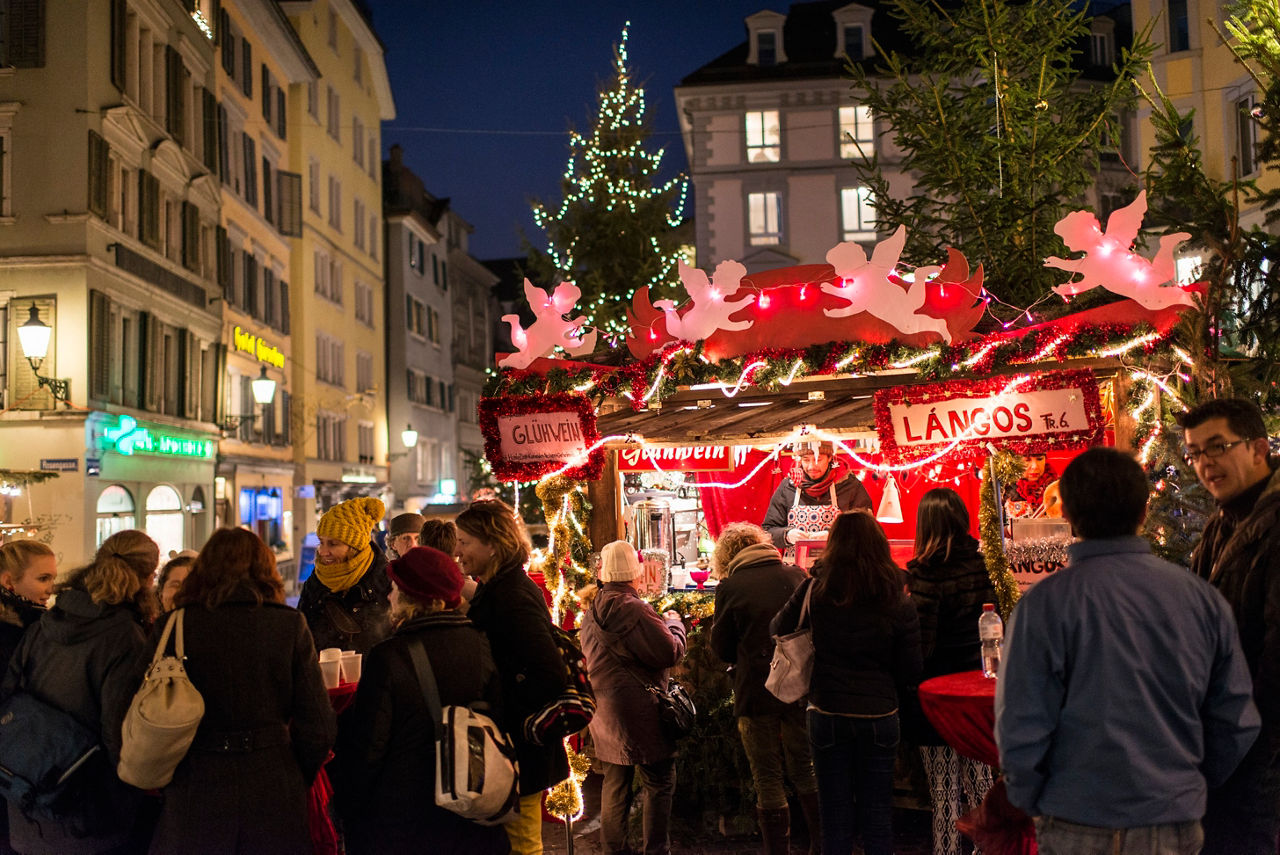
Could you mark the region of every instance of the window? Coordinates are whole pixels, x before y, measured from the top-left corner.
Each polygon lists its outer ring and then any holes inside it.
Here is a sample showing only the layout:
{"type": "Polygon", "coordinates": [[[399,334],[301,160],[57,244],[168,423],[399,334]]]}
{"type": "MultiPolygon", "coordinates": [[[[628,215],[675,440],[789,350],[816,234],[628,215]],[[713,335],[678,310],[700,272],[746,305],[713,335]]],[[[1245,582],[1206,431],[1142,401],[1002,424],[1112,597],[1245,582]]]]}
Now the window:
{"type": "Polygon", "coordinates": [[[777,245],[781,241],[781,195],[775,191],[748,194],[749,241],[752,246],[777,245]]]}
{"type": "Polygon", "coordinates": [[[308,164],[308,186],[309,206],[311,210],[317,214],[321,213],[321,198],[320,179],[321,173],[320,164],[318,160],[311,158],[308,164]]]}
{"type": "Polygon", "coordinates": [[[264,63],[261,67],[261,107],[262,115],[268,126],[272,126],[273,104],[273,91],[274,87],[271,75],[267,66],[264,63]]]}
{"type": "Polygon", "coordinates": [[[362,49],[357,46],[354,50],[354,68],[353,79],[359,84],[363,85],[363,73],[364,57],[362,49]]]}
{"type": "Polygon", "coordinates": [[[426,336],[425,306],[421,301],[411,295],[406,295],[406,326],[409,332],[419,336],[426,336]]]}
{"type": "Polygon", "coordinates": [[[845,25],[842,29],[843,46],[844,52],[850,60],[857,61],[863,59],[865,55],[864,48],[864,29],[862,25],[845,25]]]}
{"type": "Polygon", "coordinates": [[[342,222],[341,211],[341,182],[335,175],[329,175],[328,179],[329,199],[328,221],[330,226],[340,231],[342,222]]]}
{"type": "Polygon", "coordinates": [[[1091,35],[1090,42],[1090,61],[1093,66],[1111,66],[1114,60],[1113,56],[1112,37],[1110,33],[1096,32],[1091,35]]]}
{"type": "Polygon", "coordinates": [[[330,84],[327,88],[327,132],[334,140],[340,140],[340,97],[338,91],[330,84]]]}
{"type": "Polygon", "coordinates": [[[356,320],[368,326],[373,327],[373,289],[365,283],[357,281],[354,286],[355,302],[355,314],[356,320]]]}
{"type": "Polygon", "coordinates": [[[372,354],[358,351],[356,365],[357,372],[356,376],[357,392],[363,392],[373,391],[375,387],[374,380],[374,366],[372,354]]]}
{"type": "Polygon", "coordinates": [[[370,136],[367,142],[367,163],[369,175],[375,178],[377,177],[377,169],[379,164],[378,153],[378,147],[376,135],[371,132],[370,136]]]}
{"type": "Polygon", "coordinates": [[[747,157],[749,163],[777,162],[780,160],[780,128],[778,111],[749,111],[745,117],[747,157]]]}
{"type": "Polygon", "coordinates": [[[1169,27],[1167,47],[1170,53],[1190,50],[1190,34],[1188,10],[1188,0],[1168,0],[1168,23],[1169,27]]]}
{"type": "Polygon", "coordinates": [[[1258,138],[1258,116],[1254,114],[1258,109],[1256,96],[1251,94],[1234,102],[1236,121],[1236,146],[1235,155],[1238,160],[1238,176],[1243,177],[1255,173],[1259,166],[1257,154],[1258,138]]]}
{"type": "Polygon", "coordinates": [[[262,169],[263,183],[262,187],[263,213],[267,222],[275,224],[278,218],[275,207],[275,201],[274,184],[275,180],[273,167],[269,159],[263,156],[262,163],[262,169]]]}
{"type": "Polygon", "coordinates": [[[840,155],[841,159],[864,158],[871,155],[874,142],[873,135],[873,119],[871,109],[865,106],[848,106],[839,108],[838,115],[840,134],[840,155]]]}
{"type": "Polygon", "coordinates": [[[317,439],[317,458],[324,460],[340,461],[345,459],[345,440],[346,418],[321,410],[317,415],[316,433],[317,439]]]}
{"type": "Polygon", "coordinates": [[[422,373],[408,368],[407,373],[407,381],[406,394],[410,402],[424,405],[429,403],[428,394],[430,384],[427,377],[422,373]]]}
{"type": "Polygon", "coordinates": [[[96,507],[96,536],[98,545],[117,532],[136,528],[136,516],[134,500],[128,490],[122,486],[114,484],[107,487],[99,496],[96,507]]]}
{"type": "Polygon", "coordinates": [[[318,249],[314,253],[314,269],[315,293],[341,306],[343,300],[342,270],[341,262],[333,260],[326,251],[318,249]]]}
{"type": "Polygon", "coordinates": [[[336,52],[338,49],[338,19],[337,14],[331,7],[328,11],[328,46],[336,52]]]}
{"type": "Polygon", "coordinates": [[[315,372],[318,380],[338,386],[344,386],[344,346],[343,342],[323,332],[316,332],[316,361],[315,372]]]}
{"type": "Polygon", "coordinates": [[[358,442],[359,462],[370,464],[374,462],[374,424],[367,422],[358,422],[358,442]]]}
{"type": "Polygon", "coordinates": [[[307,113],[319,122],[319,85],[317,81],[313,79],[306,82],[307,98],[307,113]]]}
{"type": "Polygon", "coordinates": [[[777,64],[777,33],[773,31],[765,31],[756,33],[757,46],[757,64],[761,66],[771,66],[777,64]]]}
{"type": "Polygon", "coordinates": [[[369,245],[369,252],[372,258],[376,261],[379,257],[379,253],[380,237],[378,216],[374,214],[369,217],[368,233],[369,245]]]}
{"type": "Polygon", "coordinates": [[[865,186],[842,188],[841,196],[842,241],[867,241],[874,240],[876,236],[874,199],[871,188],[865,186]]]}
{"type": "Polygon", "coordinates": [[[356,247],[362,250],[366,249],[366,237],[365,233],[366,219],[365,207],[363,203],[360,199],[355,199],[353,205],[353,212],[354,242],[356,247]]]}
{"type": "Polygon", "coordinates": [[[430,341],[438,345],[441,339],[440,334],[440,317],[438,311],[434,308],[428,306],[427,313],[427,336],[430,341]]]}
{"type": "Polygon", "coordinates": [[[353,153],[353,158],[363,171],[365,164],[365,147],[364,126],[358,117],[353,117],[353,131],[352,135],[353,153]]]}
{"type": "Polygon", "coordinates": [[[145,505],[146,509],[144,529],[150,538],[159,545],[161,556],[184,549],[183,531],[185,527],[184,522],[183,505],[180,494],[172,486],[160,485],[151,490],[146,499],[145,505]]]}

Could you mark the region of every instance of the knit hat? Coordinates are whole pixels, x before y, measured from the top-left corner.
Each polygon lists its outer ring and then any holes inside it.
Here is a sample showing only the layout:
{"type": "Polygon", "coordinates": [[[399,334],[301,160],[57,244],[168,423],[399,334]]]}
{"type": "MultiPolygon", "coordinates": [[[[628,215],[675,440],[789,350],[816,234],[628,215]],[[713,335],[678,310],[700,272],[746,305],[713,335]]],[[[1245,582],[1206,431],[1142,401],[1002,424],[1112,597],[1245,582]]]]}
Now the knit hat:
{"type": "Polygon", "coordinates": [[[463,577],[459,567],[451,557],[434,548],[419,546],[411,549],[403,556],[394,560],[388,565],[387,574],[399,589],[414,599],[426,603],[436,600],[442,601],[447,609],[453,609],[460,606],[463,577]]]}
{"type": "Polygon", "coordinates": [[[635,579],[642,574],[636,548],[631,544],[625,541],[615,541],[605,545],[601,551],[601,561],[600,578],[602,582],[627,582],[635,579]]]}
{"type": "Polygon", "coordinates": [[[816,443],[816,451],[813,444],[803,442],[794,448],[793,453],[796,457],[811,453],[818,455],[834,456],[834,444],[830,441],[821,441],[816,443]]]}
{"type": "Polygon", "coordinates": [[[406,534],[419,534],[426,520],[421,514],[408,512],[397,515],[391,520],[388,533],[388,538],[394,538],[406,534]]]}
{"type": "Polygon", "coordinates": [[[372,532],[385,514],[385,506],[379,499],[370,497],[359,497],[341,503],[329,509],[321,518],[316,530],[317,535],[341,541],[358,552],[369,546],[372,532]]]}

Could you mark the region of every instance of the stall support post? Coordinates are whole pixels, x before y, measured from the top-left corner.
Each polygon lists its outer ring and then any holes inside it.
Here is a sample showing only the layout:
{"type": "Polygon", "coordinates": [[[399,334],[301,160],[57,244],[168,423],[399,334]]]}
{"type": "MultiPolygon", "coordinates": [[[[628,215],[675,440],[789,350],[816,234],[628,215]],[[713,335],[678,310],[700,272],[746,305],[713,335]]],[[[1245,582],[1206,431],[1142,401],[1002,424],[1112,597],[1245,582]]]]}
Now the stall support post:
{"type": "MultiPolygon", "coordinates": [[[[1112,379],[1113,422],[1116,448],[1126,452],[1132,451],[1136,445],[1136,422],[1126,406],[1131,392],[1132,380],[1126,372],[1119,372],[1112,379]]],[[[1157,408],[1157,415],[1161,411],[1157,408]]]]}
{"type": "Polygon", "coordinates": [[[589,525],[589,534],[593,550],[598,552],[605,544],[622,539],[624,533],[622,522],[622,498],[619,480],[617,449],[606,449],[604,463],[600,477],[587,483],[588,498],[592,507],[589,525]]]}

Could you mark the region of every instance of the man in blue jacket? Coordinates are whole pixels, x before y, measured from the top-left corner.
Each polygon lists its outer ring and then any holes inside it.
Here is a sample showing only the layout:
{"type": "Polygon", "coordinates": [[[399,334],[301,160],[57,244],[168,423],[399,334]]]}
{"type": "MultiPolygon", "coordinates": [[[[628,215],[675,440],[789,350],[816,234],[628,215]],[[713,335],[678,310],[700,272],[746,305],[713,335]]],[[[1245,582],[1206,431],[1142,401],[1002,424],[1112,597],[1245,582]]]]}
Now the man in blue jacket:
{"type": "Polygon", "coordinates": [[[1060,482],[1064,514],[1082,540],[1070,546],[1067,567],[1028,590],[1013,613],[996,690],[996,738],[1010,802],[1034,817],[1041,853],[1199,853],[1203,838],[1201,825],[1208,789],[1224,781],[1252,745],[1260,727],[1249,674],[1229,605],[1206,581],[1153,555],[1148,542],[1136,534],[1146,514],[1148,482],[1137,461],[1116,449],[1096,448],[1084,452],[1067,467],[1060,482]]]}

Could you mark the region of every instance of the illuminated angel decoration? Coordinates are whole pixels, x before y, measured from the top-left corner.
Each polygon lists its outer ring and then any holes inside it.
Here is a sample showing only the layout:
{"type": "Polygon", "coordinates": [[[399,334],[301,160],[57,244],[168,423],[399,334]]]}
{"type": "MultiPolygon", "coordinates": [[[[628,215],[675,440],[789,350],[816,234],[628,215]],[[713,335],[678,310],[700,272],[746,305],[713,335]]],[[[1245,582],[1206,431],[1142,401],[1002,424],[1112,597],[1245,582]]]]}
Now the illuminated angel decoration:
{"type": "Polygon", "coordinates": [[[526,278],[524,283],[525,294],[536,320],[525,330],[516,314],[503,315],[501,319],[511,325],[511,340],[517,351],[498,360],[503,367],[522,369],[529,367],[536,359],[552,355],[556,347],[561,347],[571,356],[587,355],[594,350],[597,335],[594,330],[584,335],[582,329],[587,322],[585,315],[566,320],[564,316],[574,309],[581,295],[580,289],[570,281],[557,285],[551,294],[534,285],[526,278]]]}
{"type": "Polygon", "coordinates": [[[682,314],[678,313],[673,300],[655,300],[652,305],[665,313],[667,332],[676,339],[694,342],[706,339],[718,330],[743,330],[752,326],[752,320],[730,321],[729,316],[755,301],[752,294],[736,297],[747,268],[737,261],[727,260],[717,265],[711,280],[703,270],[688,265],[681,259],[678,266],[679,277],[692,302],[682,314]]]}

